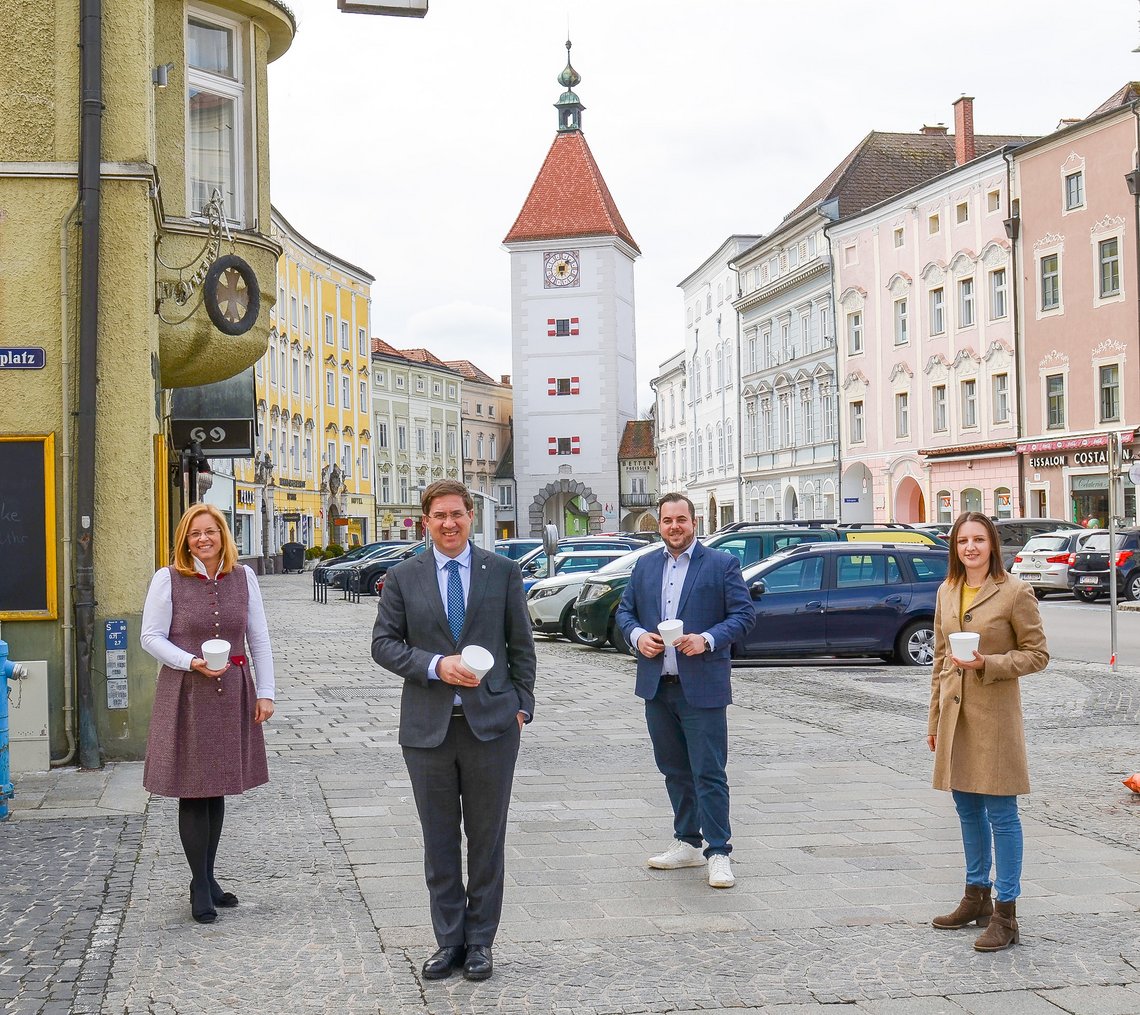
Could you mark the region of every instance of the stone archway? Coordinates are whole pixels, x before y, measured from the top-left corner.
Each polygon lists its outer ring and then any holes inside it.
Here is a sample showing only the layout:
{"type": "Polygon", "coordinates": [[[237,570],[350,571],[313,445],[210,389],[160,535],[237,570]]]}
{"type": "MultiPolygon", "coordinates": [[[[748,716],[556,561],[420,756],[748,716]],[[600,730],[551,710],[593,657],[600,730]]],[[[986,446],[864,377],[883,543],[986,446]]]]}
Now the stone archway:
{"type": "Polygon", "coordinates": [[[581,504],[584,503],[588,517],[588,533],[602,532],[604,525],[604,513],[595,493],[583,483],[565,479],[561,479],[545,485],[535,496],[529,508],[530,536],[537,537],[542,535],[544,525],[549,523],[557,526],[559,535],[567,535],[566,514],[576,515],[581,512],[581,504]]]}
{"type": "Polygon", "coordinates": [[[896,489],[895,500],[894,520],[911,524],[925,522],[926,518],[925,500],[920,487],[916,480],[910,476],[906,476],[899,483],[896,489]]]}

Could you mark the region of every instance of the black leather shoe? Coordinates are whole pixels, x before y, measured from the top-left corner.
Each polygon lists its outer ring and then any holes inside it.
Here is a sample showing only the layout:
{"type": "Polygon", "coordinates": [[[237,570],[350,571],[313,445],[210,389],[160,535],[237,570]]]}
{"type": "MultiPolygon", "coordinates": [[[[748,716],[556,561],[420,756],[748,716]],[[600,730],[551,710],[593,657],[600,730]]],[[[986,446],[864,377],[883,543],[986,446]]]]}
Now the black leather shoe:
{"type": "Polygon", "coordinates": [[[450,976],[452,969],[463,966],[466,955],[466,950],[464,946],[447,946],[439,949],[423,964],[422,974],[425,979],[442,979],[450,976]]]}
{"type": "Polygon", "coordinates": [[[493,961],[491,947],[487,945],[468,945],[466,957],[463,968],[463,975],[465,979],[476,981],[483,980],[490,978],[493,972],[493,961]]]}

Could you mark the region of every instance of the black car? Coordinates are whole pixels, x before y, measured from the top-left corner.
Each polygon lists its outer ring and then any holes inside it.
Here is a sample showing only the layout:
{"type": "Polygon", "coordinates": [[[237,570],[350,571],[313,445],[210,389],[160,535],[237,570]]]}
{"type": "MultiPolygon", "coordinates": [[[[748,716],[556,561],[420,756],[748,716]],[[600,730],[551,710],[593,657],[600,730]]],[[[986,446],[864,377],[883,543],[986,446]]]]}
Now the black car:
{"type": "MultiPolygon", "coordinates": [[[[1110,534],[1106,529],[1093,533],[1073,555],[1068,571],[1068,583],[1076,597],[1090,603],[1103,595],[1109,595],[1109,578],[1110,534]]],[[[1112,548],[1112,565],[1119,595],[1132,601],[1140,600],[1140,528],[1133,527],[1116,531],[1116,543],[1112,548]]]]}
{"type": "Polygon", "coordinates": [[[934,659],[934,619],[937,591],[947,574],[949,553],[945,548],[914,543],[836,543],[804,544],[779,553],[743,571],[756,611],[756,623],[746,637],[733,645],[733,658],[744,659],[831,656],[850,657],[875,656],[906,665],[929,667],[934,659]]]}
{"type": "Polygon", "coordinates": [[[359,568],[359,591],[363,594],[381,595],[384,578],[389,569],[402,561],[424,552],[428,544],[424,539],[412,544],[405,544],[408,548],[401,551],[397,547],[393,553],[366,562],[359,568]]]}
{"type": "Polygon", "coordinates": [[[342,555],[322,560],[314,569],[314,581],[319,582],[331,582],[330,568],[342,564],[361,564],[365,561],[380,555],[388,551],[394,546],[399,545],[399,541],[387,540],[381,540],[354,547],[342,555]]]}

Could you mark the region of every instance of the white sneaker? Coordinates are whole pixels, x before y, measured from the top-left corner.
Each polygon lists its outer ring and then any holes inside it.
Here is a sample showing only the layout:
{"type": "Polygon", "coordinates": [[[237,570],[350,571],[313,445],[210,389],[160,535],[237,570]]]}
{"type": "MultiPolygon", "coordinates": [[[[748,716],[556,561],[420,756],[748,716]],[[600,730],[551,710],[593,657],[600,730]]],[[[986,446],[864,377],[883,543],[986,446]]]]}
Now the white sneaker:
{"type": "Polygon", "coordinates": [[[675,839],[666,851],[660,854],[649,858],[647,862],[650,868],[667,870],[698,866],[702,866],[705,862],[703,851],[680,840],[675,839]]]}
{"type": "Polygon", "coordinates": [[[734,886],[735,881],[729,856],[722,854],[714,854],[708,857],[708,884],[714,888],[729,888],[734,886]]]}

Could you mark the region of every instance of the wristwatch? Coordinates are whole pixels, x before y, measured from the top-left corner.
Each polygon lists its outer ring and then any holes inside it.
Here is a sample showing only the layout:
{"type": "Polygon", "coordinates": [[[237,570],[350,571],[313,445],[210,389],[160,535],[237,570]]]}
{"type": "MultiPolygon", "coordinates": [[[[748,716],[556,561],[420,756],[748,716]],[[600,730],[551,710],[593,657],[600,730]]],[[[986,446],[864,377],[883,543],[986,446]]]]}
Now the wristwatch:
{"type": "Polygon", "coordinates": [[[706,651],[712,651],[713,647],[712,643],[706,635],[701,635],[706,647],[706,651]]]}

